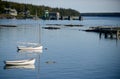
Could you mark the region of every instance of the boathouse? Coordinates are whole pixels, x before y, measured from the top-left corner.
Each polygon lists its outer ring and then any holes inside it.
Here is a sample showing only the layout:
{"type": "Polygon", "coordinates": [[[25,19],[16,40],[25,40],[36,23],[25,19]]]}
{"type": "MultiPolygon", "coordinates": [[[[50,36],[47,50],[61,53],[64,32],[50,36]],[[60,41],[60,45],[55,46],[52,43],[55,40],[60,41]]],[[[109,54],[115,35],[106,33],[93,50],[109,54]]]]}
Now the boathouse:
{"type": "Polygon", "coordinates": [[[60,16],[60,13],[58,12],[49,12],[49,19],[52,20],[59,20],[60,16]]]}

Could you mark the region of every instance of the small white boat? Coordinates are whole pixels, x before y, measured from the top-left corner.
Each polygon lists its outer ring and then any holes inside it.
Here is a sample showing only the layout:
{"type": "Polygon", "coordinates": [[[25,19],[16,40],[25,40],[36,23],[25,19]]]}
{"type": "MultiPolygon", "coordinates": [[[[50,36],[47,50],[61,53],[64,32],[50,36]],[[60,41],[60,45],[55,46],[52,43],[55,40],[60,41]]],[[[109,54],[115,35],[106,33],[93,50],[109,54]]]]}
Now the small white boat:
{"type": "Polygon", "coordinates": [[[17,46],[18,50],[42,50],[43,46],[18,46],[18,48],[17,46]]]}
{"type": "Polygon", "coordinates": [[[44,51],[40,49],[41,50],[19,50],[16,52],[23,53],[42,53],[44,51]]]}
{"type": "Polygon", "coordinates": [[[21,60],[9,61],[7,61],[3,62],[7,65],[11,65],[15,66],[20,65],[31,65],[35,63],[35,59],[33,58],[31,59],[25,60],[21,60]]]}

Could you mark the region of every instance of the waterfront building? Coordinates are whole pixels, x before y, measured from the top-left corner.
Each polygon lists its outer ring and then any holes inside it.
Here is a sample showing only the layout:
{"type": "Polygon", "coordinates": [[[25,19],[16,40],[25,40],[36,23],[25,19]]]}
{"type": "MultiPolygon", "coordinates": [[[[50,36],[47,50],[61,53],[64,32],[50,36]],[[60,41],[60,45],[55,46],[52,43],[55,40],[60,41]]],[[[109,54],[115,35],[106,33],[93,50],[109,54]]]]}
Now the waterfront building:
{"type": "Polygon", "coordinates": [[[60,16],[60,13],[58,12],[49,12],[49,19],[52,20],[59,20],[60,16]]]}
{"type": "Polygon", "coordinates": [[[17,12],[16,9],[6,8],[4,9],[6,14],[9,14],[13,16],[17,16],[17,12]]]}

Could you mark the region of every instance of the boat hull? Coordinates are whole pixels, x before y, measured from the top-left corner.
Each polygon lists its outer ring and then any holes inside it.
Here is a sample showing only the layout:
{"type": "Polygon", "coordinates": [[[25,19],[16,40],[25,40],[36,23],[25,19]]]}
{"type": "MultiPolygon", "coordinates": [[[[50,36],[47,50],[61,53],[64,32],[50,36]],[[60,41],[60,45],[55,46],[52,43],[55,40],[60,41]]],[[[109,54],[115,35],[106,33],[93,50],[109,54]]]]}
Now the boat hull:
{"type": "Polygon", "coordinates": [[[15,66],[24,65],[33,65],[35,63],[35,59],[30,59],[28,60],[21,60],[9,61],[7,61],[3,62],[7,65],[15,66]]]}
{"type": "Polygon", "coordinates": [[[40,49],[38,50],[19,50],[16,52],[23,53],[27,53],[25,52],[34,53],[42,53],[44,51],[40,49]]]}
{"type": "Polygon", "coordinates": [[[43,46],[38,46],[34,47],[30,46],[32,47],[21,46],[16,47],[19,49],[17,50],[42,50],[43,48],[43,46]]]}

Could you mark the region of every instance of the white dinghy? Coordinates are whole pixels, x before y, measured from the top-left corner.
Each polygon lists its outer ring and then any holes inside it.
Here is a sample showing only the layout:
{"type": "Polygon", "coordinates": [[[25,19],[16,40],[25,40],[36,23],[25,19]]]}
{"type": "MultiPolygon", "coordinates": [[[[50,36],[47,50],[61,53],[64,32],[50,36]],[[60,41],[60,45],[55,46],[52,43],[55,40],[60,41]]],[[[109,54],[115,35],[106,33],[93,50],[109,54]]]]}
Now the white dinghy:
{"type": "Polygon", "coordinates": [[[32,59],[22,60],[9,61],[5,61],[3,62],[7,65],[14,65],[12,66],[16,65],[14,66],[21,65],[33,65],[35,63],[35,59],[33,57],[32,59]]]}
{"type": "Polygon", "coordinates": [[[19,51],[20,50],[42,50],[43,48],[43,46],[38,44],[37,46],[37,44],[25,43],[27,44],[23,45],[17,47],[19,51]]]}

